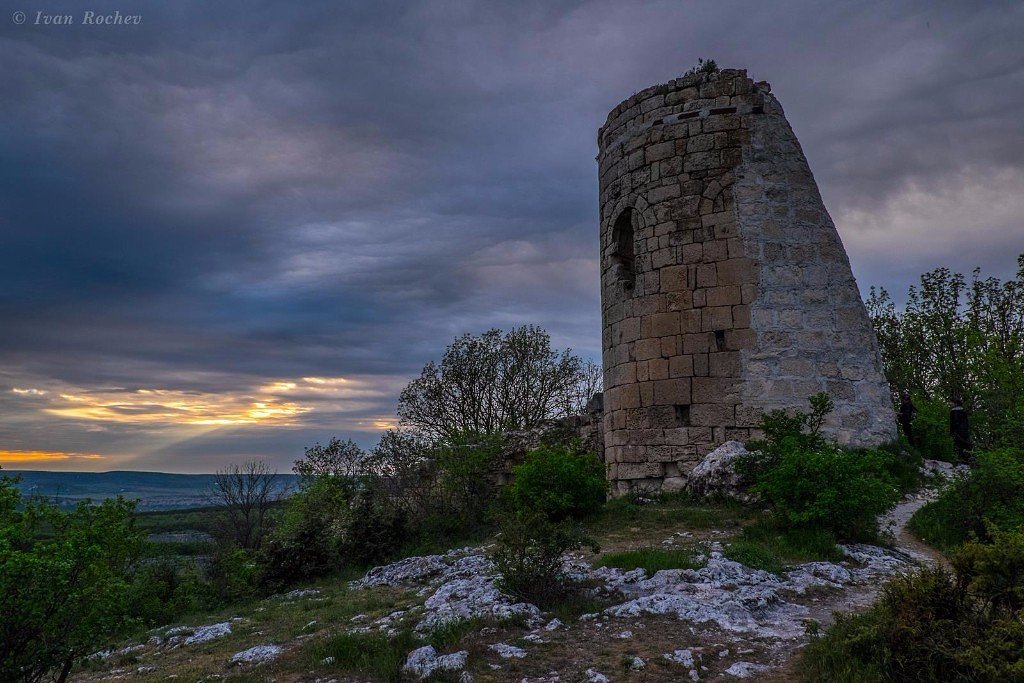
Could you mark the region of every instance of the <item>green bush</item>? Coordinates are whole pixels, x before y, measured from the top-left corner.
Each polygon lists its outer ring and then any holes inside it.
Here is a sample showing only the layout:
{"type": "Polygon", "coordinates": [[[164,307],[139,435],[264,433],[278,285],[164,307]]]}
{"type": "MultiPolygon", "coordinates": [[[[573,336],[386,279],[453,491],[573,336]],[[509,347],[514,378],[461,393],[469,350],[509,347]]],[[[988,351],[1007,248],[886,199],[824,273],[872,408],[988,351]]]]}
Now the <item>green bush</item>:
{"type": "Polygon", "coordinates": [[[554,522],[539,513],[527,514],[509,514],[503,518],[493,558],[499,574],[499,586],[509,594],[543,608],[549,607],[570,596],[577,587],[565,573],[562,563],[563,554],[589,545],[595,553],[599,550],[596,542],[586,537],[579,525],[567,520],[554,522]]]}
{"type": "Polygon", "coordinates": [[[885,450],[877,449],[845,449],[825,439],[819,430],[834,406],[826,394],[810,397],[811,412],[771,411],[762,417],[761,427],[765,439],[749,443],[752,453],[740,463],[741,470],[755,482],[751,490],[762,494],[773,507],[781,524],[796,527],[824,529],[844,540],[871,540],[877,535],[876,516],[898,501],[897,475],[905,479],[907,466],[885,450]]]}
{"type": "Polygon", "coordinates": [[[978,454],[978,464],[966,475],[960,475],[944,488],[937,499],[916,512],[909,524],[911,530],[930,544],[942,550],[952,550],[971,538],[990,538],[990,528],[1013,530],[1024,524],[1024,451],[1017,449],[1001,449],[978,454]]]}
{"type": "Polygon", "coordinates": [[[166,559],[161,559],[137,568],[131,580],[131,595],[132,615],[142,624],[150,627],[173,622],[183,615],[206,608],[217,601],[210,585],[194,562],[183,562],[166,559]]]}
{"type": "Polygon", "coordinates": [[[435,529],[448,535],[465,533],[485,526],[488,508],[495,502],[498,493],[494,472],[495,462],[502,451],[503,443],[501,435],[461,433],[452,437],[434,444],[429,454],[434,463],[435,479],[426,512],[435,529]]]}
{"type": "Polygon", "coordinates": [[[508,496],[515,510],[535,512],[555,521],[571,518],[578,519],[598,511],[605,503],[607,485],[603,465],[593,454],[578,452],[564,446],[541,446],[528,453],[524,461],[513,469],[514,479],[508,490],[508,496]]]}
{"type": "Polygon", "coordinates": [[[829,445],[810,451],[790,451],[783,454],[774,466],[764,470],[758,478],[754,490],[763,494],[772,504],[780,518],[793,526],[826,529],[845,540],[872,540],[877,534],[876,517],[896,502],[899,496],[894,480],[887,471],[888,457],[878,450],[852,451],[829,445]]]}
{"type": "Polygon", "coordinates": [[[213,556],[208,572],[209,580],[214,594],[223,602],[231,602],[251,596],[257,592],[259,572],[259,567],[256,557],[252,551],[239,548],[226,548],[221,550],[213,556]]]}
{"type": "Polygon", "coordinates": [[[895,578],[885,586],[878,601],[865,613],[849,616],[837,615],[837,622],[805,649],[799,666],[806,681],[1024,681],[1024,623],[1020,609],[1024,603],[1024,536],[1019,532],[1008,533],[996,532],[992,544],[972,542],[954,557],[955,575],[940,567],[923,570],[915,574],[895,578]]]}
{"type": "Polygon", "coordinates": [[[968,591],[975,595],[993,610],[1011,614],[1019,613],[1024,607],[1024,535],[1021,531],[1003,532],[993,528],[991,532],[993,543],[969,541],[953,555],[953,565],[961,581],[966,583],[968,591]]]}
{"type": "Polygon", "coordinates": [[[349,506],[351,487],[346,479],[330,476],[319,476],[306,480],[302,489],[288,500],[283,522],[265,543],[259,557],[260,569],[260,584],[275,590],[296,582],[322,575],[339,568],[342,556],[343,533],[351,524],[351,511],[349,506]]]}

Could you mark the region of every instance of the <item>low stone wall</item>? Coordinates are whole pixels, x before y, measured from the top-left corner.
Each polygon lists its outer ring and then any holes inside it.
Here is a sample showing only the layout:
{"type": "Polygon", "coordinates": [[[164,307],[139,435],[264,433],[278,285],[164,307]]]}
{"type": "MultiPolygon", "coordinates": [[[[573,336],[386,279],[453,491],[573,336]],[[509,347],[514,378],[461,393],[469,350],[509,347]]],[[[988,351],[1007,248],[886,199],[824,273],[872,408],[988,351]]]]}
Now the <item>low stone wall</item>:
{"type": "Polygon", "coordinates": [[[592,412],[585,415],[580,415],[549,421],[534,429],[524,431],[505,433],[504,438],[504,446],[501,456],[496,460],[493,475],[497,486],[503,486],[511,482],[513,468],[524,460],[526,453],[539,447],[544,443],[564,442],[578,437],[586,450],[594,453],[603,460],[604,450],[602,423],[602,414],[598,406],[596,411],[592,402],[592,412]]]}

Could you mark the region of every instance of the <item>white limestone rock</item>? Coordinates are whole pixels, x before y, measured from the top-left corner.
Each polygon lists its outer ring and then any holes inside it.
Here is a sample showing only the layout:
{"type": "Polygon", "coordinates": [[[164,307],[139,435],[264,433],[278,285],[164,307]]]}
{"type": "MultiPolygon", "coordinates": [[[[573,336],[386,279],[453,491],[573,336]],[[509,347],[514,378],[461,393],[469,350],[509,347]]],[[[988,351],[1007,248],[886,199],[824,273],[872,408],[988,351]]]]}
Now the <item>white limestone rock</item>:
{"type": "Polygon", "coordinates": [[[402,670],[420,680],[428,678],[438,671],[459,671],[465,668],[469,652],[463,651],[445,655],[438,655],[433,646],[427,645],[413,651],[409,654],[402,670]]]}
{"type": "Polygon", "coordinates": [[[496,643],[488,646],[489,649],[496,652],[503,658],[524,658],[527,656],[527,652],[521,648],[505,643],[496,643]]]}
{"type": "Polygon", "coordinates": [[[738,678],[750,678],[770,668],[764,665],[742,661],[735,663],[725,670],[725,674],[738,678]]]}
{"type": "Polygon", "coordinates": [[[275,659],[280,655],[283,650],[280,646],[271,644],[265,645],[258,645],[237,653],[230,660],[230,664],[251,663],[260,663],[270,661],[275,659]]]}
{"type": "Polygon", "coordinates": [[[749,453],[740,441],[728,441],[706,455],[702,461],[690,472],[685,486],[686,490],[698,497],[713,496],[723,496],[750,503],[758,498],[747,490],[747,483],[736,470],[737,461],[749,453]]]}
{"type": "Polygon", "coordinates": [[[199,644],[223,637],[231,633],[231,628],[230,621],[197,627],[189,636],[184,639],[184,645],[192,645],[199,644]]]}

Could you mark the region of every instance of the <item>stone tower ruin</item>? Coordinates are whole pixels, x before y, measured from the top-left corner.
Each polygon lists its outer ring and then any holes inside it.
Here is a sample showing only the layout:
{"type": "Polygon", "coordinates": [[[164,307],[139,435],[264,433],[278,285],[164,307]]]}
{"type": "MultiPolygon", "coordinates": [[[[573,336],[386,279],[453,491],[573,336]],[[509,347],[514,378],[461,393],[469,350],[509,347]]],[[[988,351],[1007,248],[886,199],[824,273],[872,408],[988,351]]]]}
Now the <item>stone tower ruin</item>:
{"type": "Polygon", "coordinates": [[[605,458],[614,493],[622,494],[634,488],[676,490],[701,457],[728,439],[750,439],[765,410],[807,408],[809,396],[824,390],[837,405],[825,428],[843,444],[874,445],[897,437],[889,388],[882,373],[877,343],[838,233],[824,205],[802,149],[768,83],[754,83],[743,69],[686,76],[639,92],[612,110],[598,135],[600,192],[605,458]]]}

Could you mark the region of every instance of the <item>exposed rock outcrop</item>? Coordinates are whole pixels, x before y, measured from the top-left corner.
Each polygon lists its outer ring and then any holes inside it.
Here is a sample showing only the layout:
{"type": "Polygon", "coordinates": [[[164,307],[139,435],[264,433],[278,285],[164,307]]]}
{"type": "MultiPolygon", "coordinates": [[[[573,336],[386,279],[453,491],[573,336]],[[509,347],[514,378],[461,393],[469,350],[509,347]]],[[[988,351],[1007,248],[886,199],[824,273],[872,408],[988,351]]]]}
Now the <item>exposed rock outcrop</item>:
{"type": "Polygon", "coordinates": [[[686,480],[684,488],[697,497],[721,497],[730,498],[744,502],[751,502],[758,497],[748,491],[749,482],[737,471],[737,464],[742,457],[748,455],[748,451],[740,441],[728,441],[706,455],[703,459],[690,473],[686,480]]]}

